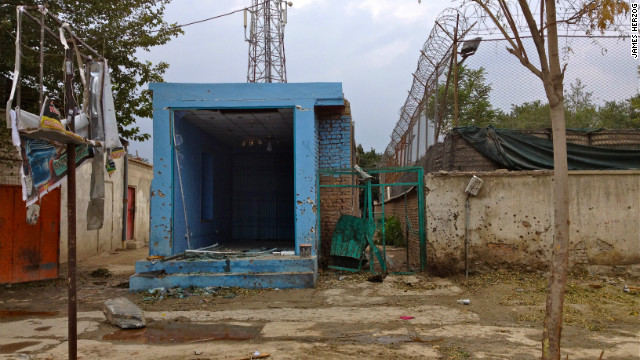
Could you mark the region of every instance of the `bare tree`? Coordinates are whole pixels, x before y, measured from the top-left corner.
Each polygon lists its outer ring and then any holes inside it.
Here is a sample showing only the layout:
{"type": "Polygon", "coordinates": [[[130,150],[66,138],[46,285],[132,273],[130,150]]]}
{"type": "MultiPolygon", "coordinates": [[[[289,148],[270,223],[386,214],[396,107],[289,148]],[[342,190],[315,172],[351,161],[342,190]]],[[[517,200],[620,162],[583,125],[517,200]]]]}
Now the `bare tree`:
{"type": "Polygon", "coordinates": [[[617,28],[618,15],[628,13],[629,5],[626,1],[606,0],[585,1],[581,0],[568,1],[542,0],[531,2],[523,0],[463,0],[463,6],[472,5],[476,16],[497,30],[508,42],[507,50],[519,60],[521,64],[541,79],[550,108],[550,115],[553,132],[554,164],[554,237],[542,343],[542,359],[560,359],[560,344],[562,324],[562,315],[568,265],[569,245],[569,226],[568,175],[566,145],[566,129],[563,92],[564,74],[567,64],[561,67],[561,56],[558,41],[558,28],[582,28],[588,35],[597,30],[603,31],[610,28],[617,28]],[[536,61],[529,56],[525,42],[531,40],[538,56],[536,61]]]}

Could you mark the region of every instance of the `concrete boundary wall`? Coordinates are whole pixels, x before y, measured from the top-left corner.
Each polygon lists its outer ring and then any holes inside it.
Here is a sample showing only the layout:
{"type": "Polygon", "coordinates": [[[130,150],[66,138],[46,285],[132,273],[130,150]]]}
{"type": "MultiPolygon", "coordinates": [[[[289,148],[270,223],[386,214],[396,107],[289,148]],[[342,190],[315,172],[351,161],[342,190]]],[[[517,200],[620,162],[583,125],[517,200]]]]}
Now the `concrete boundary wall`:
{"type": "MultiPolygon", "coordinates": [[[[553,180],[552,171],[522,171],[518,172],[496,171],[492,172],[467,172],[433,173],[426,176],[426,215],[428,268],[440,274],[464,272],[465,208],[465,188],[473,174],[485,181],[477,196],[470,198],[469,233],[470,272],[476,272],[497,269],[513,269],[529,271],[546,270],[551,259],[553,236],[553,180]]],[[[585,268],[590,271],[611,270],[624,271],[629,270],[640,271],[640,170],[619,170],[615,171],[569,171],[570,208],[570,268],[575,269],[585,268]]]]}
{"type": "MultiPolygon", "coordinates": [[[[104,222],[101,230],[86,230],[86,213],[90,190],[91,166],[90,162],[82,165],[77,172],[77,258],[81,260],[101,253],[110,252],[123,247],[122,238],[123,194],[123,159],[116,159],[117,171],[110,177],[105,174],[105,209],[104,222]]],[[[129,186],[135,188],[136,196],[134,235],[134,240],[143,243],[149,243],[149,207],[150,185],[153,174],[153,166],[131,158],[129,164],[129,186]]],[[[67,184],[65,180],[61,185],[60,234],[60,263],[67,263],[67,231],[68,227],[67,204],[67,184]]],[[[13,185],[20,185],[19,169],[20,162],[10,163],[0,163],[0,184],[13,185]]]]}

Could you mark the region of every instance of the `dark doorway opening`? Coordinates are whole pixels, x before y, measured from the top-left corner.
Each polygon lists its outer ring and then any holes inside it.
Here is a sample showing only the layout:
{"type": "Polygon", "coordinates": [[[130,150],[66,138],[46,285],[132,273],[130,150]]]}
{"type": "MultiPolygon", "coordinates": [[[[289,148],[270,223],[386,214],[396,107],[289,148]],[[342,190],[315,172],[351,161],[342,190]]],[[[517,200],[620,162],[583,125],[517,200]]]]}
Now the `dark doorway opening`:
{"type": "MultiPolygon", "coordinates": [[[[244,109],[222,110],[198,109],[180,111],[175,114],[176,132],[181,138],[175,142],[180,143],[177,156],[180,163],[182,176],[182,188],[185,198],[188,225],[192,235],[190,239],[192,249],[210,246],[217,243],[223,248],[235,250],[263,250],[268,249],[293,250],[295,246],[295,219],[293,125],[293,109],[244,109]]],[[[180,222],[180,216],[177,212],[174,221],[180,222]]],[[[182,203],[179,195],[175,201],[182,203]]],[[[181,241],[179,234],[175,241],[181,241]]]]}

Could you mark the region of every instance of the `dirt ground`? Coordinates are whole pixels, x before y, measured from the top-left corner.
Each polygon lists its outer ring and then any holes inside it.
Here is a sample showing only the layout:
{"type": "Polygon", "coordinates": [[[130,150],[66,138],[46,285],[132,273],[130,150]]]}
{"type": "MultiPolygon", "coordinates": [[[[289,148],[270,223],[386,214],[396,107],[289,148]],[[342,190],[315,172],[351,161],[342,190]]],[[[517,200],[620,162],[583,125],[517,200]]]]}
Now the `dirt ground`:
{"type": "MultiPolygon", "coordinates": [[[[288,290],[256,290],[208,288],[129,293],[126,284],[135,260],[145,258],[148,248],[98,256],[79,263],[78,296],[78,356],[83,359],[246,359],[257,350],[272,359],[539,359],[546,284],[545,275],[501,272],[465,277],[438,278],[427,275],[389,275],[381,282],[367,282],[368,274],[321,272],[316,289],[288,290]],[[105,299],[125,296],[143,308],[149,326],[140,330],[122,330],[107,324],[101,310],[105,299]],[[470,305],[457,304],[458,299],[470,299],[470,305]]],[[[563,336],[563,352],[571,359],[598,359],[604,349],[603,359],[640,359],[640,294],[623,292],[624,285],[639,286],[640,278],[579,275],[570,276],[567,290],[563,336]]],[[[0,359],[65,359],[67,355],[67,290],[63,278],[59,280],[0,287],[0,359]]]]}

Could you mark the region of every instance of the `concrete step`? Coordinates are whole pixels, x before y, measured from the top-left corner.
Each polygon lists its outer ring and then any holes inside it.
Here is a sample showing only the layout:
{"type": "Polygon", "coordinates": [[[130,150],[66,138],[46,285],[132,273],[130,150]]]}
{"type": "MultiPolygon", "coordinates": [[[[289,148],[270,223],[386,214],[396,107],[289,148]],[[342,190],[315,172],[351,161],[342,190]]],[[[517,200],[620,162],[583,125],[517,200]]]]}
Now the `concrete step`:
{"type": "Polygon", "coordinates": [[[233,273],[176,273],[168,274],[158,277],[148,277],[137,275],[130,276],[129,288],[132,292],[148,290],[149,289],[163,287],[166,289],[177,287],[183,288],[192,286],[199,287],[238,287],[250,289],[271,288],[289,289],[290,288],[314,288],[316,277],[314,271],[307,271],[305,272],[286,272],[264,273],[245,274],[233,273]]]}
{"type": "Polygon", "coordinates": [[[144,241],[127,240],[126,242],[125,240],[125,248],[128,250],[132,250],[139,249],[145,246],[146,245],[144,241]]]}
{"type": "Polygon", "coordinates": [[[167,274],[180,273],[196,273],[200,272],[226,274],[249,274],[272,273],[284,272],[288,273],[316,271],[316,257],[307,257],[289,256],[285,257],[279,256],[270,256],[268,257],[259,257],[235,259],[213,260],[208,259],[195,261],[180,260],[170,261],[137,261],[135,267],[135,273],[164,270],[167,274]]]}

